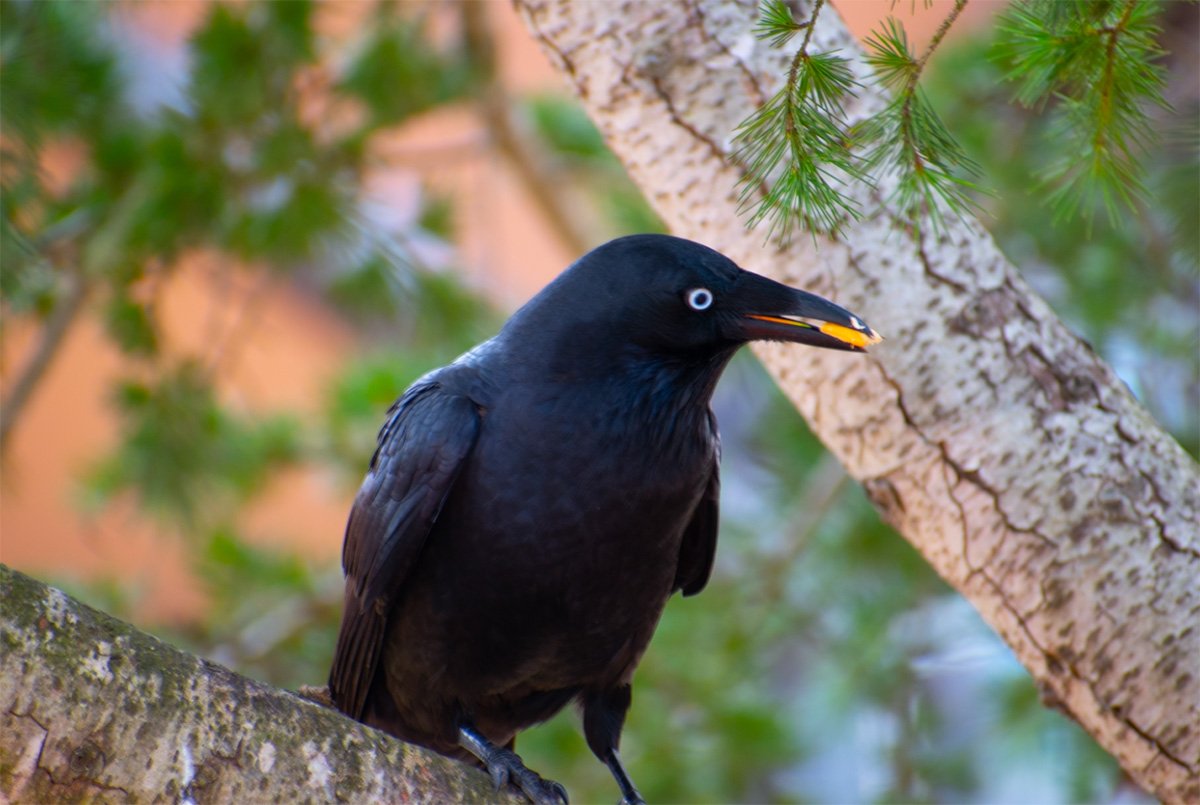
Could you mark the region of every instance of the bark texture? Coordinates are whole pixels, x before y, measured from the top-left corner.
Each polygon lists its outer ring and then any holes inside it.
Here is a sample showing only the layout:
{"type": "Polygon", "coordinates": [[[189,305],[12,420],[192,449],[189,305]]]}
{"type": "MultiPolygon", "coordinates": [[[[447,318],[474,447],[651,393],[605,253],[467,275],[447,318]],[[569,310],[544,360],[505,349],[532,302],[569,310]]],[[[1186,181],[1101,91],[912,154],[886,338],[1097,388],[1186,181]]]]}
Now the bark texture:
{"type": "MultiPolygon", "coordinates": [[[[887,206],[888,187],[861,193],[865,219],[849,226],[843,242],[797,240],[788,248],[765,243],[764,232],[747,232],[738,213],[735,186],[741,174],[730,145],[736,125],[781,86],[791,52],[773,50],[752,36],[757,4],[751,0],[692,0],[671,3],[516,0],[532,33],[578,94],[608,142],[673,233],[710,244],[747,267],[825,295],[862,314],[887,340],[867,357],[768,345],[757,352],[826,445],[864,486],[884,517],[920,549],[937,571],[966,596],[1015,651],[1051,702],[1078,720],[1140,784],[1165,801],[1200,802],[1200,474],[1196,464],[1145,412],[1107,366],[1034,294],[976,220],[950,221],[942,234],[911,233],[887,206]]],[[[850,110],[852,119],[880,108],[887,100],[866,74],[859,46],[827,4],[814,31],[813,50],[835,50],[855,60],[864,88],[850,110]]]]}
{"type": "Polygon", "coordinates": [[[496,793],[484,773],[415,746],[405,744],[291,693],[264,685],[171,647],[129,625],[80,604],[59,591],[0,565],[0,802],[207,802],[520,802],[520,798],[496,793]]]}

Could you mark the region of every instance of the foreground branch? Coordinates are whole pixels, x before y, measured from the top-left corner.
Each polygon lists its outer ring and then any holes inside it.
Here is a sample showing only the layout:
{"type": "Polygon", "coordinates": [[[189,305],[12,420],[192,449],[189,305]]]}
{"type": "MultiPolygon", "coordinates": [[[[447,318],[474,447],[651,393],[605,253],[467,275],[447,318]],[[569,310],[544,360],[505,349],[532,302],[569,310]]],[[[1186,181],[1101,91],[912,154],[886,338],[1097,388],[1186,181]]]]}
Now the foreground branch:
{"type": "Polygon", "coordinates": [[[0,801],[53,802],[84,800],[218,802],[374,801],[389,802],[518,802],[493,791],[486,776],[462,764],[396,740],[288,692],[269,687],[181,651],[0,564],[0,801]]]}
{"type": "MultiPolygon", "coordinates": [[[[582,100],[593,120],[673,233],[705,242],[753,270],[823,294],[860,313],[888,339],[867,357],[770,345],[755,349],[822,440],[867,490],[877,507],[980,612],[1028,668],[1046,697],[1076,719],[1139,783],[1166,801],[1200,802],[1200,475],[1196,464],[1143,410],[1109,368],[1034,294],[977,221],[950,219],[937,233],[909,231],[899,210],[885,206],[889,188],[859,189],[863,220],[848,223],[841,242],[798,240],[786,248],[765,244],[762,232],[746,232],[739,219],[736,187],[742,172],[731,156],[732,133],[754,110],[754,99],[770,97],[786,75],[789,57],[754,38],[755,0],[694,0],[676,3],[517,1],[529,27],[582,100]]],[[[814,48],[855,58],[864,88],[847,113],[860,120],[891,102],[863,70],[862,50],[828,7],[814,25],[814,48]]]]}

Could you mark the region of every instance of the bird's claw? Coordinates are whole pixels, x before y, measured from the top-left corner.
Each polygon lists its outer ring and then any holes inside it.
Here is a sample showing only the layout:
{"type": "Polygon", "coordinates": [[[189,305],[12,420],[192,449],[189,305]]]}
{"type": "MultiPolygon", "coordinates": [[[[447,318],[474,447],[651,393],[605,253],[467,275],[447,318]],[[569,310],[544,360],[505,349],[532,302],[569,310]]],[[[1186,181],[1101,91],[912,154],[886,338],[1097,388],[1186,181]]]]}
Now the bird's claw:
{"type": "Polygon", "coordinates": [[[557,782],[552,780],[545,780],[543,777],[543,782],[551,788],[556,801],[556,805],[569,805],[569,800],[567,792],[564,786],[557,782]]]}
{"type": "Polygon", "coordinates": [[[626,797],[621,799],[618,805],[646,805],[645,800],[641,799],[640,796],[632,799],[626,797]]]}
{"type": "Polygon", "coordinates": [[[569,805],[569,799],[565,788],[558,782],[544,778],[524,765],[520,757],[513,752],[499,748],[487,761],[487,770],[497,792],[509,782],[515,785],[536,805],[569,805]]]}

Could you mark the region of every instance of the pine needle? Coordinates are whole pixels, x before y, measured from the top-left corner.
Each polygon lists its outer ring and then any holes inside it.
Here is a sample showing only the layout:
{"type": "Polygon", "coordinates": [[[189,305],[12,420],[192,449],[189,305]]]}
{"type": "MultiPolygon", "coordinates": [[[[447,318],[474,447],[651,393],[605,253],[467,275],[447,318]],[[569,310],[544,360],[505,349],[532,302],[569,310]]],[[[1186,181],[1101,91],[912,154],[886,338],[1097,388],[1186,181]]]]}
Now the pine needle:
{"type": "Polygon", "coordinates": [[[960,215],[976,206],[969,192],[980,188],[968,178],[978,175],[980,169],[967,155],[944,124],[920,88],[919,80],[928,61],[966,4],[966,0],[956,0],[954,8],[944,21],[919,59],[913,56],[904,27],[892,16],[867,38],[868,62],[874,69],[879,82],[896,94],[893,102],[881,112],[861,124],[858,134],[870,146],[864,160],[868,170],[877,177],[892,175],[896,176],[896,186],[889,200],[896,203],[902,215],[915,223],[926,216],[937,230],[943,225],[943,208],[960,215]]]}
{"type": "Polygon", "coordinates": [[[1041,1],[1014,5],[1000,20],[1005,42],[998,54],[1010,64],[1008,78],[1017,84],[1015,98],[1020,104],[1034,108],[1052,106],[1051,146],[1059,155],[1041,186],[1058,218],[1092,213],[1094,202],[1104,206],[1111,220],[1116,221],[1123,210],[1135,209],[1146,196],[1140,159],[1155,138],[1145,110],[1152,105],[1168,108],[1163,96],[1164,76],[1158,61],[1163,53],[1157,42],[1161,31],[1158,25],[1159,3],[1149,0],[1097,3],[1062,3],[1041,1]]]}
{"type": "Polygon", "coordinates": [[[785,87],[740,125],[735,135],[735,158],[746,170],[740,185],[739,210],[752,228],[769,219],[768,236],[787,242],[797,224],[813,233],[837,234],[846,220],[861,215],[853,201],[838,189],[850,181],[866,181],[866,177],[853,154],[843,111],[844,98],[852,94],[856,83],[846,60],[832,53],[808,53],[808,44],[824,0],[818,0],[808,21],[796,21],[783,0],[769,0],[762,5],[756,35],[779,47],[803,30],[805,38],[792,61],[785,87]]]}

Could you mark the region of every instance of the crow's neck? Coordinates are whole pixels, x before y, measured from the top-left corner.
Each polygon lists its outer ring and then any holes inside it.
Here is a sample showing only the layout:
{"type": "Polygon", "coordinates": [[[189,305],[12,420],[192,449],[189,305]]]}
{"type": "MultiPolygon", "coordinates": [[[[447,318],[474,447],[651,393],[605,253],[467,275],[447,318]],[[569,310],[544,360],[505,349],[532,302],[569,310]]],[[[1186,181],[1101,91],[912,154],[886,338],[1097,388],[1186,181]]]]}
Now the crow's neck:
{"type": "Polygon", "coordinates": [[[656,356],[632,352],[616,363],[614,375],[629,394],[631,409],[647,412],[651,416],[682,416],[706,414],[717,382],[737,347],[695,355],[656,356]]]}

